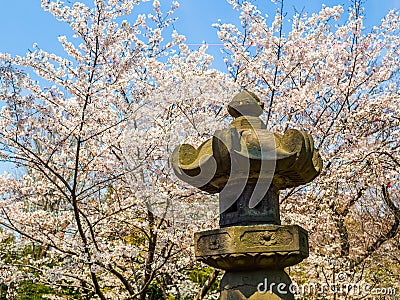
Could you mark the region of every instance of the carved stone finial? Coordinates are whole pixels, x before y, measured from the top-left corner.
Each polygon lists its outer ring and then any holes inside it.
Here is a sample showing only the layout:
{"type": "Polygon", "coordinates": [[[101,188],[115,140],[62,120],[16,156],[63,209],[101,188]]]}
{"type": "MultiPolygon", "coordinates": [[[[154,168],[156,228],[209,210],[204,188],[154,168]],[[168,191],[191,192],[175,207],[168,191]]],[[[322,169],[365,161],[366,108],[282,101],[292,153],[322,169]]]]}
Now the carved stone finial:
{"type": "Polygon", "coordinates": [[[231,116],[236,118],[242,116],[251,116],[258,117],[263,113],[263,109],[264,105],[260,100],[254,93],[244,90],[236,95],[233,99],[228,105],[228,111],[231,116]]]}

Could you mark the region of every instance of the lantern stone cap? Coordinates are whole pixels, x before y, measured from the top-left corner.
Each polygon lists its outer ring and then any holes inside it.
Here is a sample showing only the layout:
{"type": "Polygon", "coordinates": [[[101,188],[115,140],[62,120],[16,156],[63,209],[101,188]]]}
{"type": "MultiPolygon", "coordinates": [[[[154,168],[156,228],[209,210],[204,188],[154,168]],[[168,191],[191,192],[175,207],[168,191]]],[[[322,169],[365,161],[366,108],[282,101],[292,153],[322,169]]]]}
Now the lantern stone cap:
{"type": "Polygon", "coordinates": [[[175,148],[172,157],[171,164],[177,177],[184,181],[209,193],[219,193],[224,189],[228,181],[238,180],[256,181],[260,178],[271,178],[273,185],[279,190],[298,186],[312,181],[320,172],[322,168],[322,160],[318,152],[314,147],[313,139],[310,134],[292,128],[282,134],[269,132],[266,128],[266,124],[258,117],[263,111],[263,105],[257,96],[245,90],[235,96],[228,106],[228,112],[235,118],[227,128],[215,131],[212,138],[204,142],[197,148],[187,144],[183,144],[175,148]]]}

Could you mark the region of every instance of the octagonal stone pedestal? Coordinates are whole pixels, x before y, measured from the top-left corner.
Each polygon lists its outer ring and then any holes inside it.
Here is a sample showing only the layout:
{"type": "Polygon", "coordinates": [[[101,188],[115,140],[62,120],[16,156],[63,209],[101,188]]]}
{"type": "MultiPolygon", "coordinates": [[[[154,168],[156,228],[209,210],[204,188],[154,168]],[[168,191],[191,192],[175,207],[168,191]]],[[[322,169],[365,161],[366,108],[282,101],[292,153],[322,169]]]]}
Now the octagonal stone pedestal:
{"type": "Polygon", "coordinates": [[[237,300],[286,299],[294,299],[289,289],[291,281],[288,275],[284,272],[284,268],[298,263],[308,256],[308,235],[304,229],[296,225],[285,226],[277,225],[256,225],[252,226],[234,226],[213,230],[195,233],[195,254],[197,259],[213,267],[227,270],[221,282],[221,300],[237,300]]]}

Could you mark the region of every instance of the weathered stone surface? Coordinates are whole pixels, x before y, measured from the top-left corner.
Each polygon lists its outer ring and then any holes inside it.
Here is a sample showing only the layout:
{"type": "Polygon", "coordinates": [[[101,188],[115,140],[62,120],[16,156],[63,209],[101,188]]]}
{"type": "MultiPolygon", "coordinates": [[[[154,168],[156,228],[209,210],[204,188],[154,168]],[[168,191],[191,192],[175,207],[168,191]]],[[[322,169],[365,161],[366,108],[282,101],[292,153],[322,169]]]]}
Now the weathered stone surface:
{"type": "Polygon", "coordinates": [[[221,191],[230,179],[236,179],[240,178],[256,180],[260,177],[267,176],[273,177],[273,185],[278,189],[283,189],[300,185],[311,181],[320,173],[322,166],[322,161],[317,151],[314,147],[313,140],[309,134],[293,129],[286,131],[283,135],[272,133],[266,130],[266,126],[258,117],[262,112],[259,100],[254,94],[244,91],[235,97],[228,107],[228,111],[235,118],[227,129],[216,131],[212,139],[205,142],[197,149],[187,144],[183,144],[175,149],[172,156],[172,166],[177,176],[190,184],[210,193],[216,193],[221,191]],[[267,166],[272,170],[261,170],[261,164],[267,162],[275,162],[267,166]]]}
{"type": "Polygon", "coordinates": [[[291,282],[289,276],[282,270],[286,267],[297,264],[308,256],[308,236],[306,231],[299,226],[281,226],[279,212],[279,190],[297,186],[310,182],[319,174],[322,168],[322,160],[314,146],[312,137],[308,134],[295,129],[287,130],[283,135],[269,132],[260,117],[263,111],[263,105],[258,97],[247,91],[241,91],[228,105],[228,112],[235,118],[227,129],[216,131],[211,139],[206,141],[197,148],[187,144],[177,147],[172,154],[171,164],[178,178],[208,193],[220,193],[220,229],[195,233],[195,254],[197,259],[213,267],[226,270],[221,283],[221,300],[239,300],[294,299],[288,288],[291,282]],[[264,292],[260,292],[260,284],[267,288],[264,292]]]}
{"type": "Polygon", "coordinates": [[[299,263],[308,256],[308,239],[307,232],[299,226],[255,225],[257,226],[234,226],[213,230],[200,232],[195,234],[195,252],[196,258],[215,268],[234,271],[252,269],[252,270],[267,269],[279,269],[299,263]]]}
{"type": "Polygon", "coordinates": [[[294,296],[291,292],[290,285],[292,283],[288,275],[282,270],[272,270],[252,271],[235,272],[226,272],[221,281],[221,300],[277,300],[279,299],[290,300],[294,299],[294,296]]]}
{"type": "MultiPolygon", "coordinates": [[[[219,220],[220,227],[252,225],[259,224],[271,224],[280,225],[279,200],[279,192],[273,185],[267,190],[259,203],[254,207],[250,207],[250,200],[255,188],[256,183],[250,184],[248,182],[243,191],[236,191],[233,187],[230,192],[237,195],[238,194],[240,195],[234,203],[220,214],[220,222],[219,220]]],[[[223,195],[220,195],[220,202],[224,203],[223,195]]]]}
{"type": "Polygon", "coordinates": [[[232,100],[228,105],[228,111],[230,115],[236,118],[244,115],[248,116],[252,116],[259,117],[263,112],[264,104],[260,100],[253,92],[243,91],[235,96],[232,100]]]}

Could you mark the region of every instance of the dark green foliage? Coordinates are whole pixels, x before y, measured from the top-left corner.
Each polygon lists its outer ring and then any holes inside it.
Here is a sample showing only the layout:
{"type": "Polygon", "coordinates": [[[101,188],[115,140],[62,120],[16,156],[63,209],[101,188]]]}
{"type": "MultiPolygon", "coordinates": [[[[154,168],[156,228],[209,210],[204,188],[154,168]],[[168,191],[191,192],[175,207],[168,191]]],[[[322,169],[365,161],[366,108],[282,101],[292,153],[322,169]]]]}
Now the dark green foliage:
{"type": "MultiPolygon", "coordinates": [[[[206,268],[192,270],[189,274],[189,278],[194,282],[198,283],[201,286],[199,287],[203,286],[206,281],[207,280],[214,269],[210,267],[206,267],[206,268]]],[[[212,285],[209,291],[212,291],[219,290],[220,282],[218,277],[212,285]]]]}
{"type": "Polygon", "coordinates": [[[49,287],[44,285],[38,284],[36,284],[30,281],[23,281],[19,286],[18,291],[17,289],[18,295],[18,299],[23,300],[32,300],[47,299],[43,297],[43,295],[54,294],[55,294],[55,291],[49,287]]]}
{"type": "Polygon", "coordinates": [[[164,299],[162,291],[160,287],[160,284],[156,281],[150,284],[148,289],[147,296],[149,300],[159,300],[164,299]]]}

